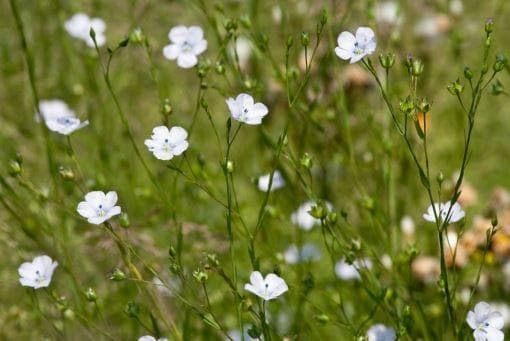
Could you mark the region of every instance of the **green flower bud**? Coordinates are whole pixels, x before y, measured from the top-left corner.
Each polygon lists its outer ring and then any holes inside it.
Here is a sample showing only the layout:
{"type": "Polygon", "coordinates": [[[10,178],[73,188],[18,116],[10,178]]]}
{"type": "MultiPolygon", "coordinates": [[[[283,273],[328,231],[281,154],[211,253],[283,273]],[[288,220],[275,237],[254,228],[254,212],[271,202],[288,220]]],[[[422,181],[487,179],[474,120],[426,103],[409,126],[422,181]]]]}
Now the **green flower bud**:
{"type": "Polygon", "coordinates": [[[329,316],[325,314],[318,314],[320,315],[315,315],[315,320],[316,320],[320,323],[325,324],[329,322],[331,320],[329,316]]]}
{"type": "Polygon", "coordinates": [[[142,44],[145,40],[146,38],[141,29],[142,28],[137,27],[131,32],[129,36],[129,40],[134,44],[142,44]]]}
{"type": "Polygon", "coordinates": [[[326,217],[328,212],[328,210],[321,201],[317,205],[313,206],[309,212],[308,213],[313,217],[317,219],[322,219],[326,217]]]}
{"type": "Polygon", "coordinates": [[[457,80],[451,83],[447,86],[447,90],[453,95],[459,95],[463,92],[464,88],[459,82],[459,79],[457,79],[457,80]]]}
{"type": "Polygon", "coordinates": [[[128,302],[125,308],[125,313],[130,317],[134,318],[138,318],[140,313],[140,307],[138,303],[131,301],[129,302],[128,302]]]}
{"type": "Polygon", "coordinates": [[[91,302],[95,302],[97,300],[97,296],[95,290],[91,288],[89,286],[84,293],[85,297],[86,297],[87,301],[91,302]]]}
{"type": "Polygon", "coordinates": [[[301,166],[302,166],[307,169],[311,169],[313,164],[312,160],[309,154],[307,153],[306,153],[301,157],[300,162],[301,166]]]}
{"type": "Polygon", "coordinates": [[[220,61],[218,61],[215,66],[215,72],[220,75],[223,75],[225,72],[225,68],[222,62],[220,61]]]}
{"type": "Polygon", "coordinates": [[[309,34],[310,33],[302,31],[304,32],[301,32],[301,44],[304,46],[308,46],[310,41],[310,39],[309,34]]]}
{"type": "Polygon", "coordinates": [[[496,56],[496,60],[493,65],[493,71],[495,72],[499,72],[503,70],[506,65],[507,61],[506,57],[502,54],[499,54],[496,56]]]}
{"type": "Polygon", "coordinates": [[[14,160],[10,160],[8,166],[8,173],[12,176],[16,176],[22,173],[22,167],[21,165],[18,161],[14,160]]]}
{"type": "Polygon", "coordinates": [[[287,49],[289,49],[293,44],[293,38],[290,34],[287,39],[286,44],[287,49]]]}
{"type": "Polygon", "coordinates": [[[75,174],[73,170],[69,168],[66,168],[62,166],[60,166],[58,172],[62,179],[66,181],[73,181],[75,178],[75,174]]]}
{"type": "Polygon", "coordinates": [[[250,18],[249,15],[244,14],[244,15],[241,16],[240,21],[244,28],[249,29],[252,27],[252,23],[250,18]]]}
{"type": "Polygon", "coordinates": [[[110,275],[109,279],[115,281],[123,281],[126,277],[126,276],[119,268],[115,269],[113,273],[110,275]]]}
{"type": "Polygon", "coordinates": [[[473,78],[473,74],[472,70],[468,67],[466,66],[464,69],[464,75],[467,80],[468,78],[468,80],[473,78]]]}
{"type": "Polygon", "coordinates": [[[429,112],[430,110],[430,105],[426,98],[423,98],[419,104],[418,105],[418,109],[419,109],[421,113],[425,114],[429,112]]]}
{"type": "Polygon", "coordinates": [[[172,114],[173,110],[173,109],[170,103],[170,99],[166,98],[163,102],[162,104],[161,111],[164,115],[169,116],[172,114]]]}
{"type": "Polygon", "coordinates": [[[496,227],[498,224],[498,220],[497,215],[494,215],[494,216],[491,221],[491,223],[492,227],[496,227]]]}
{"type": "Polygon", "coordinates": [[[235,166],[233,161],[229,160],[227,160],[225,166],[227,172],[229,173],[233,173],[235,169],[235,166]]]}
{"type": "Polygon", "coordinates": [[[261,331],[257,326],[253,325],[248,329],[248,331],[247,332],[250,337],[254,339],[259,339],[261,335],[261,331]]]}
{"type": "Polygon", "coordinates": [[[409,114],[414,110],[414,104],[410,96],[409,96],[404,99],[401,100],[399,105],[400,109],[401,112],[408,115],[409,114]]]}
{"type": "Polygon", "coordinates": [[[121,227],[125,228],[129,228],[130,226],[130,221],[127,213],[123,212],[120,217],[119,222],[121,227]]]}
{"type": "Polygon", "coordinates": [[[488,35],[489,34],[493,32],[494,22],[492,18],[490,18],[486,21],[485,26],[485,31],[488,35]]]}
{"type": "Polygon", "coordinates": [[[388,53],[386,54],[380,54],[379,56],[379,60],[382,67],[386,69],[389,69],[394,65],[395,61],[395,55],[392,53],[388,53]]]}
{"type": "Polygon", "coordinates": [[[198,270],[193,271],[193,276],[196,281],[200,283],[204,283],[207,281],[208,277],[208,275],[204,272],[200,270],[196,269],[198,270]]]}
{"type": "Polygon", "coordinates": [[[424,65],[420,60],[413,60],[412,65],[411,72],[413,76],[419,76],[423,73],[424,65]]]}
{"type": "Polygon", "coordinates": [[[496,82],[492,84],[491,89],[491,93],[494,95],[499,95],[504,92],[504,88],[500,81],[498,80],[496,80],[496,82]]]}
{"type": "Polygon", "coordinates": [[[443,183],[444,179],[444,173],[443,175],[442,171],[439,171],[436,177],[436,180],[439,185],[441,185],[443,183]]]}

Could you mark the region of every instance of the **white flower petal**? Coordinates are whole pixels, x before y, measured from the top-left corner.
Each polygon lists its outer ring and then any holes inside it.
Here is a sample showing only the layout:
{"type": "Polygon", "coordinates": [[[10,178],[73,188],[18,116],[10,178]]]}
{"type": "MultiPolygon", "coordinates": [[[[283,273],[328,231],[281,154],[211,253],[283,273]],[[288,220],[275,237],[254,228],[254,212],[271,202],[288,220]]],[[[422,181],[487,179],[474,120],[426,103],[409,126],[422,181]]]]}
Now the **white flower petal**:
{"type": "Polygon", "coordinates": [[[177,44],[168,44],[170,45],[166,45],[163,49],[163,53],[164,57],[170,60],[174,60],[177,59],[177,58],[181,52],[181,47],[177,44]]]}
{"type": "Polygon", "coordinates": [[[193,53],[189,52],[182,52],[177,58],[177,64],[179,67],[186,68],[190,68],[194,66],[198,63],[198,59],[197,58],[193,53]]]}
{"type": "Polygon", "coordinates": [[[188,30],[185,26],[179,25],[180,26],[173,27],[170,31],[168,35],[169,39],[173,42],[179,44],[181,44],[185,42],[187,38],[188,34],[188,30]]]}

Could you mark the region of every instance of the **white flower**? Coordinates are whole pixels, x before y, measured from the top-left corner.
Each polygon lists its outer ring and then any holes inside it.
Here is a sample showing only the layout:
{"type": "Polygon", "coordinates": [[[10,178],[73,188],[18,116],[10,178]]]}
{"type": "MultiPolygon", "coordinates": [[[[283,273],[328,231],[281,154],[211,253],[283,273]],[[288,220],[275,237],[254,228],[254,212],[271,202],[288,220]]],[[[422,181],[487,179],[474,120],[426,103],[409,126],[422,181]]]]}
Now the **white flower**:
{"type": "Polygon", "coordinates": [[[435,203],[434,206],[430,205],[427,210],[426,214],[423,214],[423,218],[427,221],[432,222],[436,222],[434,212],[434,208],[437,215],[440,220],[440,223],[446,222],[447,223],[454,223],[460,221],[465,215],[465,213],[457,202],[452,206],[450,202],[446,202],[444,203],[435,203]]]}
{"type": "Polygon", "coordinates": [[[400,223],[402,232],[407,235],[413,235],[415,231],[415,225],[414,221],[411,216],[407,215],[403,217],[402,218],[400,223]]]}
{"type": "MultiPolygon", "coordinates": [[[[281,188],[285,186],[285,181],[281,174],[277,169],[274,173],[271,187],[271,191],[276,190],[281,188]]],[[[258,187],[260,191],[267,192],[269,188],[269,185],[271,173],[260,176],[258,179],[258,187]]]]}
{"type": "MultiPolygon", "coordinates": [[[[53,100],[41,100],[39,103],[39,112],[49,130],[65,135],[69,135],[73,132],[86,126],[90,123],[87,121],[81,122],[76,116],[75,112],[69,108],[67,104],[61,100],[55,99],[53,100]]],[[[39,115],[36,115],[36,121],[39,121],[39,115]]]]}
{"type": "Polygon", "coordinates": [[[504,320],[502,314],[494,309],[490,304],[482,301],[475,305],[474,311],[469,311],[466,321],[470,327],[474,330],[473,334],[475,341],[504,341],[504,334],[501,330],[504,326],[504,320]]]}
{"type": "Polygon", "coordinates": [[[198,26],[192,26],[188,27],[180,25],[172,28],[168,34],[171,44],[164,46],[163,53],[166,59],[173,60],[177,59],[177,65],[182,68],[190,68],[196,65],[198,62],[197,56],[203,53],[207,48],[207,42],[204,38],[204,34],[202,28],[198,26]]]}
{"type": "Polygon", "coordinates": [[[500,312],[503,317],[505,325],[510,325],[510,307],[507,303],[499,302],[493,302],[495,303],[490,303],[493,308],[497,311],[500,312]]]}
{"type": "Polygon", "coordinates": [[[158,160],[171,160],[175,155],[180,155],[188,148],[189,144],[187,140],[188,133],[184,128],[176,126],[171,128],[170,130],[165,126],[158,126],[154,128],[150,139],[145,140],[145,144],[158,160]]]}
{"type": "Polygon", "coordinates": [[[396,340],[396,334],[394,329],[390,327],[388,327],[382,324],[375,324],[369,328],[366,335],[367,335],[368,341],[392,341],[396,340]]]}
{"type": "Polygon", "coordinates": [[[375,13],[375,17],[377,22],[383,24],[397,25],[401,22],[401,18],[399,15],[399,7],[397,2],[393,1],[386,1],[382,2],[379,2],[376,7],[375,13]]]}
{"type": "MultiPolygon", "coordinates": [[[[311,201],[307,201],[300,206],[293,214],[292,212],[291,219],[292,223],[304,230],[310,230],[316,225],[320,224],[320,219],[314,218],[309,212],[311,211],[312,207],[316,206],[316,203],[311,201]]],[[[326,206],[328,210],[332,210],[332,205],[328,202],[326,202],[326,206]]]]}
{"type": "Polygon", "coordinates": [[[65,28],[68,33],[73,37],[79,39],[83,41],[90,47],[95,47],[92,39],[90,36],[90,29],[92,28],[95,33],[95,39],[98,46],[101,46],[105,44],[106,40],[104,33],[106,26],[105,22],[99,18],[91,18],[87,15],[83,13],[78,13],[65,22],[65,28]]]}
{"type": "Polygon", "coordinates": [[[19,280],[22,286],[31,287],[35,289],[46,287],[50,284],[54,270],[58,266],[58,262],[54,262],[50,257],[46,255],[42,255],[34,258],[32,262],[28,262],[22,263],[18,270],[20,278],[19,280]]]}
{"type": "Polygon", "coordinates": [[[367,27],[359,27],[356,31],[355,35],[349,32],[345,31],[340,34],[337,39],[338,46],[335,48],[335,52],[339,58],[346,60],[350,59],[350,63],[354,63],[362,59],[366,56],[374,52],[376,47],[376,42],[374,33],[372,29],[367,27]]]}
{"type": "Polygon", "coordinates": [[[235,98],[228,98],[226,102],[233,118],[238,121],[245,123],[249,125],[256,125],[261,124],[262,118],[268,114],[268,108],[262,103],[254,103],[253,97],[245,93],[241,93],[235,98]]]}
{"type": "Polygon", "coordinates": [[[246,283],[244,289],[260,297],[266,301],[274,299],[278,297],[287,291],[288,291],[288,287],[285,281],[280,277],[272,273],[268,274],[264,279],[259,271],[254,271],[250,276],[250,283],[247,284],[246,283]]]}
{"type": "Polygon", "coordinates": [[[139,339],[137,340],[140,341],[168,341],[168,339],[166,338],[160,338],[156,339],[155,337],[148,335],[137,338],[139,339]]]}
{"type": "Polygon", "coordinates": [[[451,0],[449,8],[451,13],[455,15],[459,15],[463,13],[464,8],[463,4],[461,0],[451,0]]]}
{"type": "Polygon", "coordinates": [[[361,278],[359,271],[360,268],[363,267],[370,269],[372,268],[372,261],[368,259],[361,260],[355,260],[351,265],[344,260],[338,261],[335,265],[335,272],[338,277],[343,280],[352,280],[361,278]]]}
{"type": "Polygon", "coordinates": [[[252,53],[252,48],[250,40],[246,38],[241,36],[236,39],[235,44],[235,52],[237,55],[239,63],[239,65],[242,70],[246,69],[247,66],[252,53]]]}
{"type": "Polygon", "coordinates": [[[103,191],[93,191],[85,194],[85,201],[80,202],[77,208],[78,213],[82,216],[87,219],[89,223],[99,225],[112,217],[121,213],[121,206],[115,206],[118,199],[116,191],[111,191],[105,194],[103,191]]]}
{"type": "Polygon", "coordinates": [[[320,259],[321,255],[320,251],[315,244],[307,243],[300,249],[294,244],[289,246],[286,250],[283,255],[285,262],[289,264],[296,264],[303,261],[307,262],[308,261],[314,261],[320,259]]]}

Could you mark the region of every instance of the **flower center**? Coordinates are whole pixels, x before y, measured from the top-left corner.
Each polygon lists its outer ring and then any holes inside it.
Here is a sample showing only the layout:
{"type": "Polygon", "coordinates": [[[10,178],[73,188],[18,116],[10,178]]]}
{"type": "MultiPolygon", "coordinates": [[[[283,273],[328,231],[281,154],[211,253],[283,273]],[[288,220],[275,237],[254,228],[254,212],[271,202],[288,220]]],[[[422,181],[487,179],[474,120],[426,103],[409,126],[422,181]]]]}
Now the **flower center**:
{"type": "Polygon", "coordinates": [[[193,46],[187,41],[185,41],[181,46],[181,48],[182,52],[186,52],[184,53],[191,52],[193,48],[193,46]]]}
{"type": "Polygon", "coordinates": [[[106,214],[106,210],[103,209],[103,205],[101,203],[98,207],[98,211],[97,213],[99,217],[104,217],[106,214]]]}
{"type": "Polygon", "coordinates": [[[360,47],[358,42],[357,41],[354,45],[354,49],[353,53],[356,55],[360,55],[364,54],[364,49],[363,49],[360,47]]]}
{"type": "Polygon", "coordinates": [[[39,283],[45,280],[44,276],[39,272],[41,271],[37,270],[35,272],[36,276],[35,280],[38,284],[39,283]]]}
{"type": "Polygon", "coordinates": [[[60,124],[67,126],[72,125],[73,123],[72,119],[68,117],[59,117],[58,119],[57,117],[57,122],[60,124]]]}

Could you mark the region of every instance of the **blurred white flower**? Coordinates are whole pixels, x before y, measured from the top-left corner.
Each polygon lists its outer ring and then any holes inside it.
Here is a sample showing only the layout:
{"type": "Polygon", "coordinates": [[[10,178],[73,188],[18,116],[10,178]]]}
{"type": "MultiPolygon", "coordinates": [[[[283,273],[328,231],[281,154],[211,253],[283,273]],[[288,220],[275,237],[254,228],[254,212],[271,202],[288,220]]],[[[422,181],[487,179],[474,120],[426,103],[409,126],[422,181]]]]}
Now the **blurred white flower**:
{"type": "Polygon", "coordinates": [[[409,235],[413,235],[415,231],[415,225],[414,221],[411,216],[407,215],[403,217],[402,218],[400,223],[401,227],[401,230],[404,234],[409,235]]]}
{"type": "MultiPolygon", "coordinates": [[[[292,212],[291,219],[292,223],[304,230],[310,230],[316,225],[320,224],[320,219],[314,218],[309,212],[311,211],[312,207],[316,206],[316,203],[312,201],[307,201],[300,206],[293,214],[292,212]]],[[[329,202],[325,202],[326,206],[328,210],[332,210],[332,206],[329,202]]]]}
{"type": "Polygon", "coordinates": [[[235,49],[238,59],[240,67],[240,68],[244,70],[247,66],[251,55],[252,53],[252,48],[250,40],[246,38],[241,36],[236,39],[235,44],[235,49]]]}
{"type": "Polygon", "coordinates": [[[376,48],[376,41],[374,33],[372,29],[367,27],[359,27],[356,31],[355,35],[349,32],[345,31],[340,34],[337,39],[338,46],[335,48],[335,52],[338,57],[344,60],[350,59],[351,64],[356,62],[362,59],[366,56],[374,52],[376,48]]]}
{"type": "Polygon", "coordinates": [[[441,224],[444,222],[449,223],[454,223],[460,221],[465,215],[465,213],[457,202],[452,205],[449,201],[444,203],[435,203],[434,206],[430,205],[427,210],[426,214],[423,214],[423,218],[427,221],[432,222],[436,222],[434,211],[434,207],[437,214],[441,224]]]}
{"type": "Polygon", "coordinates": [[[207,48],[207,42],[204,38],[204,34],[202,28],[198,26],[190,26],[188,27],[180,25],[172,28],[168,35],[171,44],[164,46],[163,53],[166,59],[173,60],[177,59],[177,65],[182,68],[190,68],[196,65],[198,62],[197,56],[203,53],[207,48]]]}
{"type": "Polygon", "coordinates": [[[504,326],[504,320],[502,314],[494,309],[490,304],[482,301],[475,305],[474,311],[469,311],[466,320],[469,326],[474,330],[473,335],[476,341],[504,341],[504,334],[501,330],[504,326]]]}
{"type": "Polygon", "coordinates": [[[139,339],[137,340],[140,341],[168,341],[168,339],[166,338],[160,338],[156,339],[155,337],[148,335],[137,338],[139,339]]]}
{"type": "Polygon", "coordinates": [[[388,327],[383,324],[375,324],[368,329],[366,335],[368,339],[368,341],[392,341],[396,340],[396,334],[394,329],[390,327],[388,327]]]}
{"type": "Polygon", "coordinates": [[[94,29],[96,42],[99,47],[105,44],[106,40],[104,33],[106,26],[105,22],[99,18],[91,18],[87,15],[83,13],[77,13],[68,20],[64,24],[66,31],[73,37],[79,39],[83,41],[90,47],[95,47],[92,39],[90,36],[90,28],[94,29]]]}
{"type": "Polygon", "coordinates": [[[430,40],[434,40],[449,30],[451,26],[451,22],[449,17],[443,14],[437,15],[428,15],[417,21],[416,25],[414,27],[414,33],[419,37],[430,40]]]}
{"type": "MultiPolygon", "coordinates": [[[[274,173],[273,178],[271,189],[271,191],[273,191],[281,188],[285,186],[285,181],[280,172],[280,171],[276,170],[274,173]]],[[[260,176],[258,179],[258,187],[260,191],[267,192],[269,188],[270,177],[271,173],[260,176]]]]}
{"type": "MultiPolygon", "coordinates": [[[[74,111],[70,109],[68,105],[64,101],[57,99],[51,100],[41,100],[39,103],[39,112],[49,130],[65,135],[69,135],[73,132],[86,126],[89,124],[88,120],[83,122],[78,119],[74,111]]],[[[36,114],[36,121],[39,121],[39,115],[36,114]]]]}
{"type": "Polygon", "coordinates": [[[184,128],[176,126],[171,128],[170,130],[165,126],[158,126],[154,128],[150,139],[145,140],[145,144],[158,160],[171,160],[175,155],[180,155],[188,148],[189,144],[187,140],[188,133],[184,128]]]}
{"type": "Polygon", "coordinates": [[[54,261],[47,255],[42,255],[34,258],[32,262],[26,262],[22,263],[18,269],[18,271],[20,278],[19,280],[22,286],[31,287],[35,289],[46,287],[50,284],[54,270],[58,266],[58,262],[54,261]]]}
{"type": "Polygon", "coordinates": [[[266,301],[274,299],[278,297],[287,291],[288,291],[288,287],[285,281],[280,277],[272,273],[268,274],[264,279],[259,271],[254,271],[250,276],[250,283],[247,284],[246,283],[244,289],[260,297],[266,301]]]}
{"type": "Polygon", "coordinates": [[[463,4],[461,0],[451,0],[450,3],[449,8],[451,13],[458,16],[458,15],[462,14],[462,13],[464,9],[463,4]]]}
{"type": "Polygon", "coordinates": [[[282,18],[282,10],[280,6],[279,5],[275,5],[272,9],[271,14],[274,22],[278,24],[281,22],[282,18]]]}
{"type": "Polygon", "coordinates": [[[78,205],[77,210],[80,215],[87,219],[89,223],[99,225],[112,217],[121,213],[121,206],[115,206],[118,199],[116,191],[111,191],[105,194],[103,191],[93,191],[85,194],[85,201],[80,202],[78,205]]]}
{"type": "Polygon", "coordinates": [[[383,254],[380,259],[382,265],[387,269],[391,269],[393,265],[392,257],[387,254],[383,254]]]}
{"type": "Polygon", "coordinates": [[[321,257],[320,249],[315,245],[310,243],[306,243],[300,250],[295,244],[290,245],[285,251],[283,255],[285,262],[289,264],[296,264],[300,262],[315,261],[320,259],[321,257]]]}
{"type": "Polygon", "coordinates": [[[241,93],[235,98],[228,98],[226,102],[229,109],[232,117],[237,121],[245,123],[249,125],[256,125],[261,124],[262,118],[268,114],[268,108],[262,103],[254,103],[253,97],[245,93],[241,93]]]}
{"type": "Polygon", "coordinates": [[[381,24],[397,25],[401,22],[401,18],[399,15],[399,6],[397,2],[393,1],[385,1],[383,2],[378,2],[375,11],[375,17],[377,22],[381,24]]]}
{"type": "Polygon", "coordinates": [[[361,260],[355,260],[351,265],[344,260],[338,261],[335,265],[335,272],[338,278],[345,280],[361,279],[359,271],[360,268],[372,269],[372,261],[366,258],[361,260]]]}

